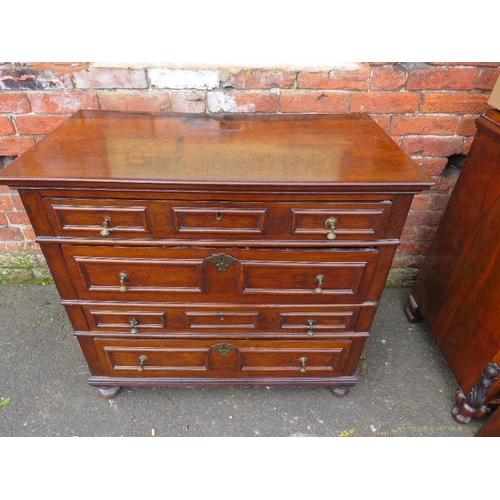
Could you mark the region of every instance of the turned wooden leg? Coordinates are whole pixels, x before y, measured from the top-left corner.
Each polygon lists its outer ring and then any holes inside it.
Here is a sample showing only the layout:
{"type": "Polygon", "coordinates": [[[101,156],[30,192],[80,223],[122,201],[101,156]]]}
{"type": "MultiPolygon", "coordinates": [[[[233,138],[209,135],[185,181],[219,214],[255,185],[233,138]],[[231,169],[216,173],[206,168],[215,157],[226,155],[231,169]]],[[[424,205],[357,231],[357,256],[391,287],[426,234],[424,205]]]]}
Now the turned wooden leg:
{"type": "Polygon", "coordinates": [[[411,294],[408,298],[408,304],[405,309],[405,313],[407,317],[410,322],[415,323],[423,321],[423,318],[417,303],[411,294]]]}
{"type": "Polygon", "coordinates": [[[118,393],[120,391],[120,387],[98,387],[98,390],[101,397],[105,399],[111,399],[115,397],[118,393]]]}
{"type": "Polygon", "coordinates": [[[487,406],[483,405],[490,387],[497,380],[500,370],[500,366],[496,363],[488,363],[482,372],[480,377],[466,396],[460,388],[456,393],[455,398],[456,403],[451,412],[453,417],[458,424],[468,424],[473,417],[482,418],[489,410],[487,406]]]}
{"type": "Polygon", "coordinates": [[[332,393],[334,395],[337,397],[344,397],[349,393],[350,387],[342,386],[330,386],[329,389],[332,393]]]}

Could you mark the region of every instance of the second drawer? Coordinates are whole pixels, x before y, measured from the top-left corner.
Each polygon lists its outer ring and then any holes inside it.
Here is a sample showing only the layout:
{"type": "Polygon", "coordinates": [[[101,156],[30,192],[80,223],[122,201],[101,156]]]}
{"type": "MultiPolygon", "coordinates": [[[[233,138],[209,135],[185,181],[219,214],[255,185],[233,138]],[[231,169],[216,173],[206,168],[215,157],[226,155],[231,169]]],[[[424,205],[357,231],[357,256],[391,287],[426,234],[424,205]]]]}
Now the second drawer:
{"type": "Polygon", "coordinates": [[[140,247],[110,247],[75,245],[62,245],[62,251],[78,298],[82,300],[172,302],[233,302],[260,303],[266,296],[274,303],[305,303],[317,304],[334,302],[359,303],[365,300],[375,300],[366,295],[372,283],[376,267],[380,272],[376,288],[377,298],[385,279],[385,274],[390,264],[390,259],[381,257],[392,255],[392,248],[340,250],[294,250],[220,249],[140,247]]]}

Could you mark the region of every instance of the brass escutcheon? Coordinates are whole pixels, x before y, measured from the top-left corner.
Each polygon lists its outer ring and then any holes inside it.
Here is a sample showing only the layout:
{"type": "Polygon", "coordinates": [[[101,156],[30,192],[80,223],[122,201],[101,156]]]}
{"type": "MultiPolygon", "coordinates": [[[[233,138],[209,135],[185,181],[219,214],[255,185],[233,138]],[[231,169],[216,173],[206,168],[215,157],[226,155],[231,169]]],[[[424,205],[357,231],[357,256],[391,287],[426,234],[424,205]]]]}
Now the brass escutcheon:
{"type": "Polygon", "coordinates": [[[237,262],[238,260],[230,256],[223,253],[214,254],[206,258],[205,260],[214,264],[217,270],[221,272],[225,272],[230,265],[237,262]]]}
{"type": "Polygon", "coordinates": [[[236,346],[225,342],[218,344],[211,347],[219,351],[221,355],[226,356],[232,349],[236,349],[236,346]]]}

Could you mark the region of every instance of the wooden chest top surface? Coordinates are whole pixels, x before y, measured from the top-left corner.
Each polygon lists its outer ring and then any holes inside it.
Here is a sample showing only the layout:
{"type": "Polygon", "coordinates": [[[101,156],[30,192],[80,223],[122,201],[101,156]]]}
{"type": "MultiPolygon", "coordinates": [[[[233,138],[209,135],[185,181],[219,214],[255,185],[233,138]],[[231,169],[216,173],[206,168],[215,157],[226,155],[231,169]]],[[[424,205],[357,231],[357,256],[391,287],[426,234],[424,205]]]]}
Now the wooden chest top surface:
{"type": "Polygon", "coordinates": [[[13,187],[68,187],[178,189],[212,189],[302,191],[333,191],[350,189],[356,191],[395,191],[416,192],[429,188],[432,182],[420,169],[367,114],[345,115],[216,115],[133,113],[98,111],[78,111],[59,127],[0,172],[0,182],[13,187]]]}

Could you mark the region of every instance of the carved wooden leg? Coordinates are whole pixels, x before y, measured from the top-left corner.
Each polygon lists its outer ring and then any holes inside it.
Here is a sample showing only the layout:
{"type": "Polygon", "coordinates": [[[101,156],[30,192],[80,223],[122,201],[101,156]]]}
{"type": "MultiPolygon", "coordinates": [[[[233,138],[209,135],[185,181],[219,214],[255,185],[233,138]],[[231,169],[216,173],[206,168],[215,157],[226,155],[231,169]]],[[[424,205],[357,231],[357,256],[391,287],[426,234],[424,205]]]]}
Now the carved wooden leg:
{"type": "Polygon", "coordinates": [[[330,386],[329,389],[332,393],[334,395],[337,397],[344,397],[349,393],[350,387],[334,386],[330,386]]]}
{"type": "Polygon", "coordinates": [[[410,322],[415,323],[423,321],[423,318],[417,303],[411,294],[408,298],[408,304],[405,309],[405,313],[407,317],[410,322]]]}
{"type": "Polygon", "coordinates": [[[98,387],[98,390],[101,397],[105,399],[111,399],[115,397],[117,395],[121,388],[119,387],[98,387]]]}
{"type": "Polygon", "coordinates": [[[474,417],[481,418],[489,411],[488,407],[483,405],[490,387],[498,378],[500,367],[497,363],[488,363],[482,372],[480,378],[474,385],[469,393],[466,396],[461,389],[457,390],[455,397],[456,403],[451,412],[453,417],[457,423],[466,424],[474,417]]]}

